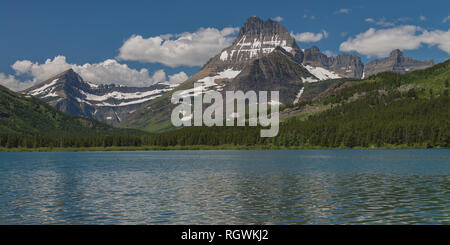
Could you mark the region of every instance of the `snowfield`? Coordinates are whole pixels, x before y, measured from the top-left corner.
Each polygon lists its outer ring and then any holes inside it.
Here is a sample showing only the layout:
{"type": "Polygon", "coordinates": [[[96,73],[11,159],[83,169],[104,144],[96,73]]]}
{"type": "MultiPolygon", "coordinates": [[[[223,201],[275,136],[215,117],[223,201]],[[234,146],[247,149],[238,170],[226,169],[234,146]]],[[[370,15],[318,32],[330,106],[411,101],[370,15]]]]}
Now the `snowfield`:
{"type": "Polygon", "coordinates": [[[208,76],[198,80],[197,83],[202,83],[200,87],[185,90],[180,93],[181,97],[184,97],[197,96],[201,94],[201,91],[206,92],[208,91],[208,88],[213,87],[217,87],[218,89],[216,90],[222,89],[223,86],[220,86],[214,82],[217,79],[232,79],[236,77],[242,71],[231,70],[233,69],[228,69],[221,72],[214,76],[208,76]]]}
{"type": "Polygon", "coordinates": [[[56,79],[52,81],[52,82],[45,85],[29,92],[29,94],[33,95],[34,96],[38,95],[42,93],[46,92],[47,89],[52,87],[53,86],[57,83],[59,79],[56,79]]]}
{"type": "Polygon", "coordinates": [[[320,80],[321,80],[335,79],[342,78],[341,76],[334,72],[321,67],[315,67],[308,65],[304,65],[305,68],[312,74],[320,80]]]}
{"type": "Polygon", "coordinates": [[[294,104],[298,103],[298,102],[302,95],[304,91],[304,87],[302,87],[296,97],[296,98],[293,103],[294,104]]]}

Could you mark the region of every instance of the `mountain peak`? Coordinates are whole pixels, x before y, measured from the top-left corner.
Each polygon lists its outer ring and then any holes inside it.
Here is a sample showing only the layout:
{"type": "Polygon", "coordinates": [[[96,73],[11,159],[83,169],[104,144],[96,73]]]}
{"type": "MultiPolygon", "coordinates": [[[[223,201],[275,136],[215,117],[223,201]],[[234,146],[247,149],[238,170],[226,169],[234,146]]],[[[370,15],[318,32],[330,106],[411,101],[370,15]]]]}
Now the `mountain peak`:
{"type": "Polygon", "coordinates": [[[316,46],[315,45],[313,46],[309,49],[313,52],[320,52],[320,49],[316,46]]]}
{"type": "MultiPolygon", "coordinates": [[[[80,76],[71,68],[57,74],[43,82],[44,83],[48,82],[46,81],[51,81],[59,78],[70,77],[75,77],[80,76]]],[[[81,76],[80,79],[81,81],[81,76]]]]}
{"type": "Polygon", "coordinates": [[[277,46],[280,46],[293,55],[299,63],[303,58],[303,53],[298,46],[293,38],[284,26],[277,22],[269,19],[265,21],[258,17],[252,16],[246,20],[232,46],[225,48],[222,52],[211,59],[204,67],[214,72],[220,72],[231,68],[235,70],[240,70],[251,61],[271,53],[277,46]]]}
{"type": "Polygon", "coordinates": [[[130,113],[149,101],[159,97],[165,93],[170,91],[175,87],[168,84],[158,84],[147,87],[133,87],[97,84],[86,81],[71,68],[54,76],[49,79],[22,92],[44,100],[49,104],[59,110],[74,115],[92,118],[113,125],[120,123],[121,119],[127,117],[130,113]]]}
{"type": "Polygon", "coordinates": [[[258,17],[254,16],[248,18],[240,30],[237,40],[239,40],[243,35],[255,37],[271,35],[285,35],[285,33],[289,34],[284,26],[277,22],[270,19],[269,19],[265,21],[258,17]]]}
{"type": "Polygon", "coordinates": [[[67,73],[77,73],[71,68],[65,71],[67,73]]]}
{"type": "Polygon", "coordinates": [[[416,70],[428,68],[435,63],[431,60],[427,61],[423,61],[415,60],[411,58],[403,56],[403,52],[398,49],[394,49],[389,55],[390,56],[380,60],[375,60],[367,64],[364,69],[364,77],[368,77],[375,74],[386,71],[390,71],[395,73],[402,74],[410,72],[416,70]]]}
{"type": "Polygon", "coordinates": [[[249,24],[259,23],[263,23],[264,21],[260,18],[256,16],[252,16],[248,18],[244,24],[244,25],[249,24]]]}
{"type": "Polygon", "coordinates": [[[403,52],[398,49],[396,49],[392,51],[391,52],[389,56],[390,57],[394,58],[401,57],[403,56],[403,52]]]}

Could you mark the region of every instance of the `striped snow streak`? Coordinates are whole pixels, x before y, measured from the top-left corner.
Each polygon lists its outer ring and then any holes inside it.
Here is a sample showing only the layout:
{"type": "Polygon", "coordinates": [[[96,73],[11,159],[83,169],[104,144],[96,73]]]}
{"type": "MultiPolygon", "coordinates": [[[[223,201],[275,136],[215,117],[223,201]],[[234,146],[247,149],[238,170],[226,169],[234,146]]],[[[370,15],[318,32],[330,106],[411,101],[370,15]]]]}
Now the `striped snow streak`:
{"type": "Polygon", "coordinates": [[[321,80],[335,79],[342,78],[341,76],[334,72],[321,67],[315,67],[308,65],[304,65],[305,68],[312,74],[320,80],[321,80]]]}

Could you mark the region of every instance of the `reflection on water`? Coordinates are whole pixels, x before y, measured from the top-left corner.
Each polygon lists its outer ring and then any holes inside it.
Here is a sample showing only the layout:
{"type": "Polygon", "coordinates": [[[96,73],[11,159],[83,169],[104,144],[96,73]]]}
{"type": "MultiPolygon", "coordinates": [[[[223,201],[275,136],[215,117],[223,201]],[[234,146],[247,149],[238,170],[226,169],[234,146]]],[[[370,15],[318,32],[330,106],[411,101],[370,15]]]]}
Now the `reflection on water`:
{"type": "Polygon", "coordinates": [[[160,152],[102,152],[70,153],[0,153],[0,224],[365,224],[450,224],[450,150],[313,150],[307,151],[182,151],[160,152]]]}

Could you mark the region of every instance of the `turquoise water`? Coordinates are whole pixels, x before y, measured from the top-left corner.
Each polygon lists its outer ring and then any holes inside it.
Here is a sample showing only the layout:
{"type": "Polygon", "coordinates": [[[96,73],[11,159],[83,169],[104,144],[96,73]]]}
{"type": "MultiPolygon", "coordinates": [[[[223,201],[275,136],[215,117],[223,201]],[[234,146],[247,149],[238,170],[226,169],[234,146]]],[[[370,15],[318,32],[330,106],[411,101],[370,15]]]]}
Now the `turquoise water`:
{"type": "Polygon", "coordinates": [[[450,224],[450,150],[290,150],[286,151],[183,151],[36,153],[0,153],[0,224],[450,224]]]}

